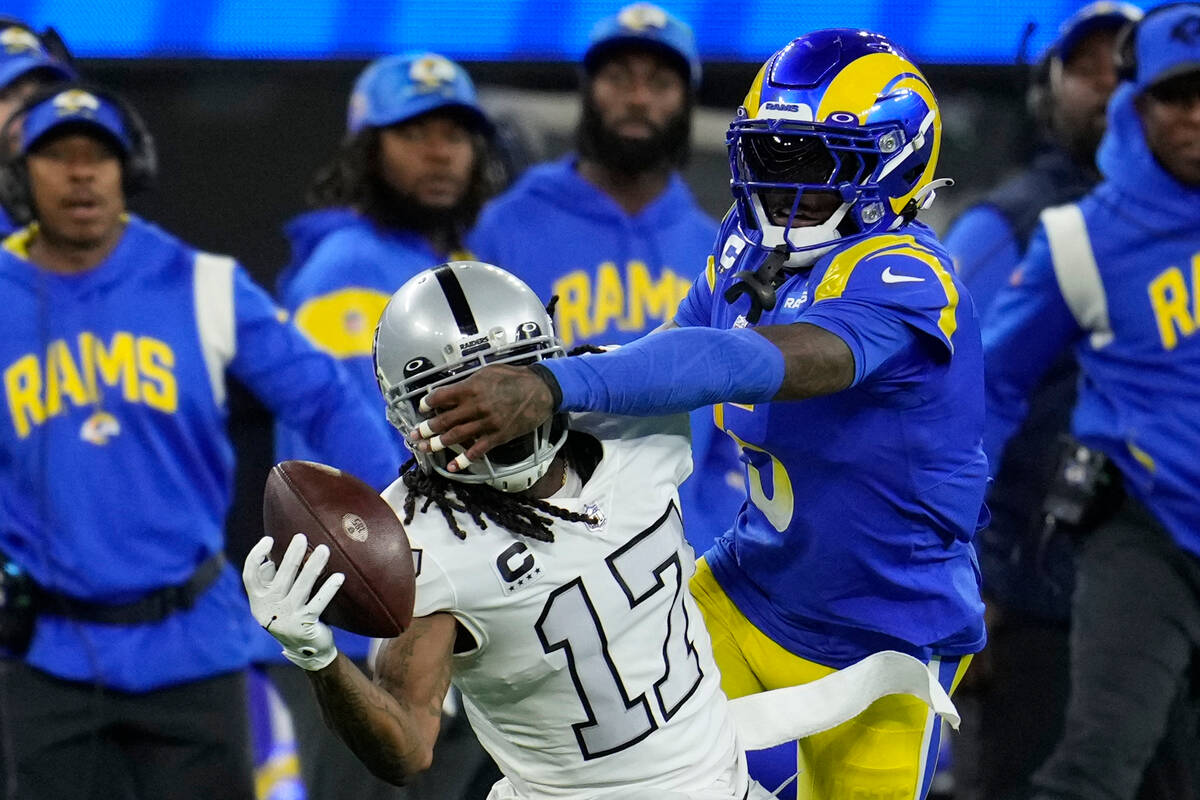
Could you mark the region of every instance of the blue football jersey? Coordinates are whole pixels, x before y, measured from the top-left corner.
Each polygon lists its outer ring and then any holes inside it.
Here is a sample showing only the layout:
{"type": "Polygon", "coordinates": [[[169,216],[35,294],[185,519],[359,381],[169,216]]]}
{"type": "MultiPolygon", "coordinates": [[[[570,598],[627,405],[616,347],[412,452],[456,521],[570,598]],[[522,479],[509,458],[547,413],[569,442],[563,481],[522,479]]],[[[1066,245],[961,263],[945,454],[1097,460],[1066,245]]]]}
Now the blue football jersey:
{"type": "MultiPolygon", "coordinates": [[[[532,168],[508,192],[488,204],[468,242],[480,259],[511,271],[527,283],[543,301],[557,295],[555,326],[567,349],[583,344],[604,345],[625,344],[646,334],[673,318],[676,308],[702,269],[717,232],[716,223],[698,207],[682,178],[673,174],[664,192],[637,214],[628,214],[612,198],[578,174],[575,156],[532,168]]],[[[701,410],[692,415],[694,474],[680,489],[688,541],[700,552],[727,528],[745,498],[744,469],[733,446],[711,425],[711,411],[701,410]]]]}
{"type": "MultiPolygon", "coordinates": [[[[7,306],[0,356],[6,402],[0,437],[0,547],[47,589],[92,603],[122,604],[186,580],[203,560],[222,550],[224,524],[232,493],[234,452],[226,431],[226,372],[232,374],[332,460],[356,458],[363,478],[382,486],[394,472],[381,452],[389,443],[385,422],[359,404],[337,362],[314,349],[266,294],[231,259],[199,253],[155,227],[131,216],[116,249],[97,267],[73,276],[50,273],[26,260],[29,229],[9,236],[0,255],[0,281],[7,306]]],[[[152,624],[101,625],[42,614],[28,657],[31,664],[64,679],[94,681],[120,690],[141,691],[244,667],[249,637],[256,630],[236,571],[230,567],[189,609],[152,624]]]]}
{"type": "MultiPolygon", "coordinates": [[[[734,527],[706,555],[722,588],[751,621],[773,639],[799,655],[838,668],[880,649],[896,649],[923,657],[974,652],[983,645],[982,605],[972,540],[981,517],[988,468],[982,452],[983,397],[980,335],[973,306],[936,237],[923,224],[911,223],[899,231],[834,248],[810,268],[790,273],[778,288],[775,308],[764,312],[757,326],[806,323],[828,330],[844,340],[855,358],[853,386],[829,396],[752,406],[724,404],[715,407],[716,423],[738,443],[749,464],[749,499],[734,527]]],[[[677,314],[679,324],[729,328],[747,327],[748,298],[723,299],[738,270],[754,269],[765,255],[739,237],[731,216],[723,227],[718,249],[677,314]]]]}

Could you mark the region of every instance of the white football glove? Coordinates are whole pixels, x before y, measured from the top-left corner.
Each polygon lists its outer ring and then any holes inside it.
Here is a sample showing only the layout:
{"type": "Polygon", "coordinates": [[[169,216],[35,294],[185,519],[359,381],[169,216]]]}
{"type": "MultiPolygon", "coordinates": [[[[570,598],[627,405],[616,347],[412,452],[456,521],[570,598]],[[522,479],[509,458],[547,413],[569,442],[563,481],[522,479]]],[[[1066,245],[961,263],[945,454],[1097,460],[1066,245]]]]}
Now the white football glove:
{"type": "Polygon", "coordinates": [[[329,548],[323,544],[317,547],[300,570],[300,565],[307,548],[307,539],[303,533],[293,536],[277,570],[269,555],[273,542],[272,537],[263,537],[250,551],[245,562],[242,575],[254,618],[284,646],[283,655],[298,666],[311,671],[322,669],[335,659],[337,652],[330,627],[318,619],[346,579],[343,573],[335,573],[329,576],[314,595],[312,591],[329,558],[329,548]]]}

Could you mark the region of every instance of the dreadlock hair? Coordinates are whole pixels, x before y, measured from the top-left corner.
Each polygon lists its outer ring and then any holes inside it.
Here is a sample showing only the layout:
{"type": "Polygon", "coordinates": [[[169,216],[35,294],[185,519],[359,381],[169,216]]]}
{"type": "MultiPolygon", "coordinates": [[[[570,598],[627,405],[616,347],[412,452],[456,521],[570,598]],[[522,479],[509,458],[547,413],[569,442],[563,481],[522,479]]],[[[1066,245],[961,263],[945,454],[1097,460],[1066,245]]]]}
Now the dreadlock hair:
{"type": "MultiPolygon", "coordinates": [[[[455,514],[467,514],[481,530],[488,527],[485,517],[511,533],[544,542],[553,542],[552,518],[594,525],[600,521],[592,515],[569,511],[546,501],[517,493],[508,493],[485,484],[469,484],[451,480],[439,474],[420,470],[414,457],[401,466],[400,475],[407,490],[404,506],[404,524],[410,524],[417,512],[417,500],[424,499],[419,512],[426,513],[435,504],[452,532],[462,541],[467,535],[458,523],[455,514]]],[[[573,437],[569,437],[564,450],[569,463],[578,471],[588,474],[594,467],[577,463],[582,456],[572,452],[573,437]]]]}
{"type": "Polygon", "coordinates": [[[503,182],[503,171],[493,147],[485,136],[464,122],[471,134],[474,158],[470,180],[464,197],[454,208],[445,211],[420,208],[408,195],[391,186],[382,176],[380,128],[368,126],[344,141],[330,161],[317,170],[306,196],[309,208],[354,207],[378,226],[405,230],[411,229],[447,235],[451,249],[459,249],[467,231],[472,227],[484,203],[498,192],[503,182]]]}

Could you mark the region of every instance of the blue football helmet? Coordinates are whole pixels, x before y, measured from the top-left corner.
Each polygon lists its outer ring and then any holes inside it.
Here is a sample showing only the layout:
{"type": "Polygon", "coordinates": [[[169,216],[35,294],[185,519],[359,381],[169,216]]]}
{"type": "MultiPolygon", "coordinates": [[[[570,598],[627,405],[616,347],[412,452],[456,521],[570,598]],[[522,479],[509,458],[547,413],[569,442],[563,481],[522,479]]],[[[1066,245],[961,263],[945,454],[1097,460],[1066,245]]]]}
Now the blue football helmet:
{"type": "Polygon", "coordinates": [[[950,183],[932,181],[942,138],[940,111],[928,82],[906,54],[883,35],[862,30],[828,29],[799,37],[771,57],[760,70],[726,134],[736,215],[743,238],[760,248],[789,254],[790,263],[811,261],[836,245],[902,226],[931,201],[934,187],[950,183]],[[794,221],[817,221],[832,207],[832,215],[819,224],[793,226],[794,221]],[[808,202],[818,199],[819,213],[808,202]]]}

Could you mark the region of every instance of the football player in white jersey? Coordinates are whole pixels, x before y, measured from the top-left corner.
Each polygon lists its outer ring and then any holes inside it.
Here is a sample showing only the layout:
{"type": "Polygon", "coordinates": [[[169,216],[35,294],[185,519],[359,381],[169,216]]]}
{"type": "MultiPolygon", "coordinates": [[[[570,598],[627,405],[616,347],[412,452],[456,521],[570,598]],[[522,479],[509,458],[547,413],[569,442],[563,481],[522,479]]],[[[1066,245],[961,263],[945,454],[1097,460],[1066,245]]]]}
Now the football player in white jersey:
{"type": "MultiPolygon", "coordinates": [[[[319,615],[342,583],[335,573],[309,598],[328,557],[324,545],[298,570],[306,542],[296,536],[278,568],[267,558],[272,542],[264,538],[250,553],[243,573],[255,615],[281,641],[289,658],[308,672],[328,721],[371,771],[397,784],[429,766],[449,683],[460,688],[471,725],[504,774],[489,798],[681,798],[732,800],[768,795],[748,778],[706,629],[687,588],[695,557],[683,537],[677,489],[691,471],[686,416],[645,429],[647,420],[599,418],[557,418],[456,472],[446,469],[455,451],[416,455],[384,496],[404,522],[414,553],[417,581],[414,620],[405,634],[382,645],[373,683],[336,649],[319,615]]],[[[478,262],[453,262],[419,274],[396,291],[384,312],[376,336],[376,369],[390,419],[406,436],[424,422],[421,399],[434,388],[461,379],[488,363],[531,363],[563,355],[548,314],[530,288],[506,271],[478,262]]]]}

